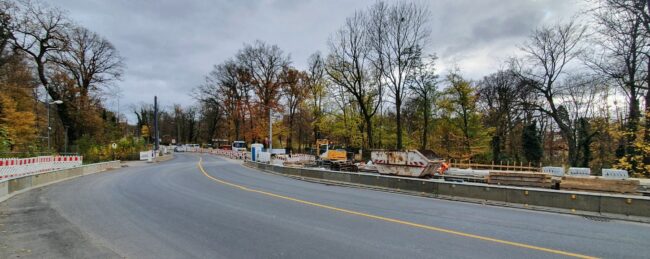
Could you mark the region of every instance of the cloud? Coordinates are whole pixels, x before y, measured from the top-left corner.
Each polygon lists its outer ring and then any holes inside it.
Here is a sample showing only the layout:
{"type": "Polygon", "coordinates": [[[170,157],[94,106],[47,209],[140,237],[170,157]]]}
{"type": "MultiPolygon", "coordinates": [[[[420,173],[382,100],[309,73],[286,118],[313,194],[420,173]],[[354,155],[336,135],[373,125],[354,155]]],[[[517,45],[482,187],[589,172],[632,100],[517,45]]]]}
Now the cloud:
{"type": "MultiPolygon", "coordinates": [[[[50,0],[51,4],[67,10],[72,19],[110,39],[126,59],[127,66],[123,80],[117,83],[123,91],[122,108],[145,101],[150,103],[154,94],[158,95],[162,104],[169,105],[176,102],[187,106],[194,102],[190,94],[192,89],[203,82],[204,77],[213,65],[232,57],[244,44],[259,39],[278,46],[291,55],[295,67],[304,68],[308,57],[316,51],[327,52],[327,40],[356,9],[363,9],[373,4],[375,0],[347,1],[288,0],[284,1],[256,0],[229,1],[225,0],[190,0],[186,1],[168,0],[50,0]]],[[[457,63],[467,77],[479,79],[500,67],[500,62],[517,53],[517,45],[524,41],[532,30],[542,24],[556,22],[573,16],[581,7],[577,1],[553,0],[440,0],[442,1],[419,1],[430,8],[431,16],[432,43],[426,49],[439,55],[441,72],[457,63]]]]}

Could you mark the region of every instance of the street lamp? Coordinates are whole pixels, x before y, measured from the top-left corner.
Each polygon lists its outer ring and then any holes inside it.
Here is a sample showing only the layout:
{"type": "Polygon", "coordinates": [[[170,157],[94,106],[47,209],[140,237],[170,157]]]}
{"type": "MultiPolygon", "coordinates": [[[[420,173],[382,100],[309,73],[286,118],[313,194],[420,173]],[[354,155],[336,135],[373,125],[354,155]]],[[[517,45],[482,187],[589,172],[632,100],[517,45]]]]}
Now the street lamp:
{"type": "Polygon", "coordinates": [[[48,148],[48,152],[51,148],[50,133],[51,132],[50,115],[50,105],[54,104],[55,105],[59,105],[63,103],[63,101],[61,100],[55,100],[51,102],[46,102],[47,104],[47,115],[48,121],[47,134],[48,148]]]}

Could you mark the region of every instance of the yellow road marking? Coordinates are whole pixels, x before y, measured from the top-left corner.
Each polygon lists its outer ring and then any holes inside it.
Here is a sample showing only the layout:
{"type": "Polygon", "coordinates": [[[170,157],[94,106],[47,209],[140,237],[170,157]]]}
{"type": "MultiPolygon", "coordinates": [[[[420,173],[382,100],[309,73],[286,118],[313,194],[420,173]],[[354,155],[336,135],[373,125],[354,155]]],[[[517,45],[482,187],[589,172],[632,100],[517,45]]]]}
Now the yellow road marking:
{"type": "Polygon", "coordinates": [[[423,229],[450,234],[497,243],[523,248],[578,258],[591,259],[598,258],[590,256],[542,247],[504,240],[483,236],[431,226],[390,218],[340,208],[322,204],[299,199],[250,188],[218,179],[208,174],[202,166],[202,156],[198,163],[198,167],[203,174],[210,179],[216,182],[236,188],[246,191],[295,202],[321,208],[359,216],[393,223],[400,224],[423,229]]]}

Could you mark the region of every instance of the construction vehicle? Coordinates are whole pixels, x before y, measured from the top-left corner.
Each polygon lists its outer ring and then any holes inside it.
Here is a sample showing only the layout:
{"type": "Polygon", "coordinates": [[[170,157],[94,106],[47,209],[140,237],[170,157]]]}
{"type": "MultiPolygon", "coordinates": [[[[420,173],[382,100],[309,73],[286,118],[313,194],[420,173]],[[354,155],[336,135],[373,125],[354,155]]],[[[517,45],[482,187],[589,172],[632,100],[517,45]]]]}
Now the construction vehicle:
{"type": "Polygon", "coordinates": [[[373,150],[371,153],[371,160],[373,164],[377,169],[380,174],[401,176],[423,178],[428,178],[444,174],[448,167],[446,165],[444,160],[438,158],[425,156],[417,150],[394,151],[380,150],[373,150]]]}
{"type": "Polygon", "coordinates": [[[329,140],[325,139],[316,139],[316,161],[317,165],[336,171],[358,171],[357,167],[352,160],[348,159],[347,151],[342,149],[330,149],[330,144],[329,140]]]}

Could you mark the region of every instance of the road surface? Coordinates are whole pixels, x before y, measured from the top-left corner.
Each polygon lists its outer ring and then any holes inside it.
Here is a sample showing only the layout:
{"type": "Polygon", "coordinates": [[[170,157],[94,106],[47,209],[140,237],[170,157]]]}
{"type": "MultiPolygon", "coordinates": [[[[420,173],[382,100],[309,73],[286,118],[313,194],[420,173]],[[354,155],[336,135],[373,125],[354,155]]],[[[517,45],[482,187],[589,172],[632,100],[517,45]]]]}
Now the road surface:
{"type": "Polygon", "coordinates": [[[650,224],[601,220],[577,216],[533,211],[443,200],[307,182],[265,173],[244,167],[238,162],[207,155],[176,154],[176,159],[154,165],[131,167],[78,178],[16,196],[0,208],[0,229],[10,234],[0,238],[0,256],[41,257],[214,258],[546,258],[562,257],[647,258],[650,254],[650,224]],[[32,229],[23,233],[17,229],[27,226],[25,215],[37,216],[47,215],[46,219],[35,220],[43,223],[45,229],[57,226],[58,230],[32,229]],[[25,239],[25,233],[31,233],[29,246],[21,247],[20,238],[25,239]],[[32,207],[48,213],[30,213],[32,207]],[[202,170],[197,166],[202,156],[202,170]]]}

